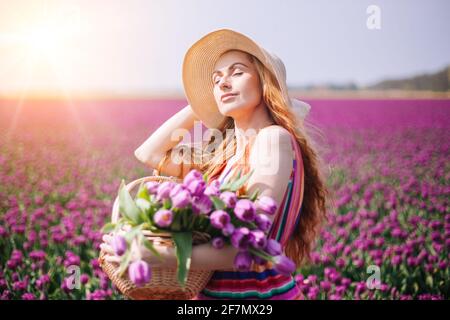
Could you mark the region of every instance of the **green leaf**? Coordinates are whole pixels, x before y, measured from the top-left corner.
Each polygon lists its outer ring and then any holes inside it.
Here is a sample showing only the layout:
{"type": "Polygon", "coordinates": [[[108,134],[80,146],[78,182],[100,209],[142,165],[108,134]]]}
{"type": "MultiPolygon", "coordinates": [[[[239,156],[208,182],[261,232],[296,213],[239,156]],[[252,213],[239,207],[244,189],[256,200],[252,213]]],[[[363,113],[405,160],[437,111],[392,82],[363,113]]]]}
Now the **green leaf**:
{"type": "Polygon", "coordinates": [[[238,172],[237,178],[238,180],[241,176],[243,170],[241,169],[239,169],[238,172]]]}
{"type": "Polygon", "coordinates": [[[170,226],[170,229],[176,232],[180,231],[181,229],[181,217],[179,212],[174,212],[173,215],[173,220],[170,226]]]}
{"type": "Polygon", "coordinates": [[[426,280],[426,284],[427,284],[429,288],[433,288],[433,279],[431,275],[427,275],[426,280]]]}
{"type": "Polygon", "coordinates": [[[255,169],[252,169],[252,170],[242,177],[241,180],[242,185],[246,183],[249,179],[252,174],[254,173],[255,169]]]}
{"type": "Polygon", "coordinates": [[[224,202],[218,197],[216,196],[212,196],[211,199],[213,203],[215,208],[217,209],[215,210],[223,210],[226,206],[224,202]]]}
{"type": "Polygon", "coordinates": [[[163,203],[163,208],[166,209],[170,209],[172,205],[170,198],[168,198],[164,200],[163,203]]]}
{"type": "Polygon", "coordinates": [[[148,223],[151,223],[149,216],[147,213],[150,211],[151,207],[151,206],[150,202],[142,198],[137,198],[136,200],[136,204],[137,206],[140,210],[140,219],[148,223]]]}
{"type": "Polygon", "coordinates": [[[190,218],[189,223],[187,229],[188,230],[193,230],[194,228],[195,223],[197,219],[198,218],[194,215],[189,215],[189,220],[190,218]]]}
{"type": "Polygon", "coordinates": [[[149,226],[148,229],[154,233],[157,233],[162,231],[157,227],[153,225],[149,226]]]}
{"type": "Polygon", "coordinates": [[[112,223],[108,223],[104,225],[101,230],[102,233],[109,233],[113,231],[115,229],[116,225],[117,224],[112,223]]]}
{"type": "Polygon", "coordinates": [[[127,224],[126,218],[122,217],[117,221],[115,228],[114,227],[114,232],[116,233],[126,224],[127,224]]]}
{"type": "Polygon", "coordinates": [[[144,181],[143,183],[142,181],[138,190],[137,197],[139,199],[143,199],[145,200],[150,201],[150,195],[149,195],[147,187],[144,185],[144,181]]]}
{"type": "Polygon", "coordinates": [[[161,257],[161,256],[157,250],[154,247],[151,241],[150,241],[145,237],[143,237],[142,240],[143,243],[146,248],[150,250],[153,254],[159,258],[161,257]]]}
{"type": "Polygon", "coordinates": [[[127,269],[132,257],[131,250],[127,250],[127,251],[122,259],[118,272],[119,276],[122,276],[127,269]]]}
{"type": "Polygon", "coordinates": [[[208,180],[208,174],[205,172],[203,175],[203,179],[206,183],[208,180]]]}
{"type": "Polygon", "coordinates": [[[256,201],[257,197],[258,198],[260,191],[259,189],[256,189],[252,194],[249,199],[253,202],[256,201]]]}
{"type": "Polygon", "coordinates": [[[222,192],[224,191],[228,191],[230,190],[231,182],[227,181],[229,182],[221,184],[220,188],[218,189],[222,192]]]}
{"type": "Polygon", "coordinates": [[[172,234],[175,244],[176,253],[178,266],[177,269],[177,277],[178,281],[183,288],[186,283],[191,262],[192,250],[192,232],[174,232],[172,234]]]}
{"type": "Polygon", "coordinates": [[[127,218],[133,222],[137,224],[141,223],[140,209],[139,209],[126,188],[124,180],[122,179],[119,192],[119,204],[120,212],[122,212],[125,216],[127,218]]]}
{"type": "Polygon", "coordinates": [[[139,226],[134,227],[124,235],[125,239],[129,242],[131,242],[134,238],[140,234],[142,229],[142,225],[137,225],[139,226]]]}
{"type": "Polygon", "coordinates": [[[136,198],[136,204],[141,210],[145,212],[145,211],[150,209],[150,205],[151,206],[149,201],[142,198],[138,198],[137,200],[136,198]]]}
{"type": "Polygon", "coordinates": [[[249,177],[253,174],[254,170],[254,169],[245,175],[241,177],[240,176],[241,170],[240,170],[236,181],[232,183],[231,188],[230,186],[231,191],[235,191],[234,192],[238,190],[248,181],[249,177]]]}
{"type": "Polygon", "coordinates": [[[269,261],[273,261],[273,256],[270,255],[263,251],[253,248],[249,248],[249,252],[250,252],[256,256],[257,256],[261,258],[265,259],[269,261]]]}

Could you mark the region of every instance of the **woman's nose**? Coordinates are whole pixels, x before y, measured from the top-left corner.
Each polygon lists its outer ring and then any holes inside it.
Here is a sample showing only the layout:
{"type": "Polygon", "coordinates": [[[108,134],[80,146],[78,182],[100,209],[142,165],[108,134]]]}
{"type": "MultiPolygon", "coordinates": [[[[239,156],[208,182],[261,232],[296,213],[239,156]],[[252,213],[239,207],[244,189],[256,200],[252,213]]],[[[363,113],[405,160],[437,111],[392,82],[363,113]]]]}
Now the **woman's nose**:
{"type": "Polygon", "coordinates": [[[219,87],[222,89],[231,87],[230,86],[230,85],[226,77],[225,77],[221,79],[219,85],[219,87]]]}

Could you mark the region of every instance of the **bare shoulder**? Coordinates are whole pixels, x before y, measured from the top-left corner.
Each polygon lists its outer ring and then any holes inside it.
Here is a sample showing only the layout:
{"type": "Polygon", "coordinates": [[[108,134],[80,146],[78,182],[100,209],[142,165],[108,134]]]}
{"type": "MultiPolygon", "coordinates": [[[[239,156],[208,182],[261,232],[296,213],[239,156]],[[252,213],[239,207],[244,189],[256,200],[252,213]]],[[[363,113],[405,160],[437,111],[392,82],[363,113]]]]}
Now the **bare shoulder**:
{"type": "Polygon", "coordinates": [[[261,195],[271,196],[278,204],[281,204],[292,172],[293,156],[294,156],[291,141],[291,133],[282,126],[274,125],[265,128],[259,131],[250,155],[250,168],[254,171],[248,182],[247,189],[248,193],[252,194],[255,190],[259,190],[261,195]]]}
{"type": "Polygon", "coordinates": [[[282,126],[274,125],[273,126],[267,127],[259,131],[256,137],[251,151],[250,160],[250,165],[255,169],[266,166],[277,166],[289,168],[292,161],[293,155],[291,140],[291,133],[282,126]]]}
{"type": "Polygon", "coordinates": [[[285,128],[279,125],[271,125],[260,130],[257,136],[255,141],[262,142],[266,143],[270,145],[274,145],[283,146],[290,145],[291,139],[291,133],[285,128]]]}

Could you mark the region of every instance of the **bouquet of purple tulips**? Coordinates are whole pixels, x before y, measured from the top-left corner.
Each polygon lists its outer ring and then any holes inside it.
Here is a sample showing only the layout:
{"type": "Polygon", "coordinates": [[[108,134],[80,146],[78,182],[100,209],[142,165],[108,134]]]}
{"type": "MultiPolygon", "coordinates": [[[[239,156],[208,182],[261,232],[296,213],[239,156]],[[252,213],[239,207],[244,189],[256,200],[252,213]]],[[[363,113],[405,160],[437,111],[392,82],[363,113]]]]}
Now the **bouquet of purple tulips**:
{"type": "Polygon", "coordinates": [[[144,230],[150,231],[155,234],[162,233],[170,233],[174,243],[177,260],[177,278],[180,285],[184,287],[189,272],[193,242],[193,232],[208,234],[212,245],[219,250],[228,243],[239,249],[234,261],[235,268],[240,271],[246,271],[250,269],[253,262],[261,265],[270,260],[278,272],[291,275],[295,270],[295,263],[283,254],[281,245],[276,241],[267,237],[272,223],[268,216],[276,214],[277,204],[273,199],[266,196],[258,197],[259,189],[251,195],[236,196],[238,191],[254,171],[242,176],[240,171],[235,180],[222,184],[217,180],[209,181],[207,176],[194,169],[187,174],[182,182],[166,181],[160,183],[152,181],[141,184],[134,200],[125,187],[123,179],[119,191],[119,205],[121,217],[116,223],[105,224],[103,232],[119,231],[127,224],[128,230],[124,236],[116,235],[112,245],[117,255],[122,257],[118,273],[123,274],[128,268],[128,277],[139,287],[150,281],[151,275],[151,268],[148,263],[140,259],[132,262],[132,245],[134,241],[139,245],[143,245],[158,257],[159,255],[152,242],[144,236],[144,230]]]}

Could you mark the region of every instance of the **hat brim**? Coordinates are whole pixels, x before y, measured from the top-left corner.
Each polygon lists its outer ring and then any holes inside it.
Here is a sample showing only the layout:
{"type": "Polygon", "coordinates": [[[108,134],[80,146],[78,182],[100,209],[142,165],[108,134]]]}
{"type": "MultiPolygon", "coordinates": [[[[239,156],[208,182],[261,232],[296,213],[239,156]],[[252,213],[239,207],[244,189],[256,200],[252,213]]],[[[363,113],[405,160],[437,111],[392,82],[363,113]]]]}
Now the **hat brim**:
{"type": "Polygon", "coordinates": [[[217,59],[225,52],[232,50],[240,50],[252,54],[262,62],[272,73],[277,74],[269,60],[268,53],[261,47],[251,39],[244,35],[233,30],[227,29],[219,29],[206,35],[192,45],[186,53],[183,62],[182,76],[185,94],[188,101],[192,109],[198,118],[209,128],[218,128],[226,118],[220,112],[214,97],[213,92],[214,86],[212,76],[217,59]]]}

